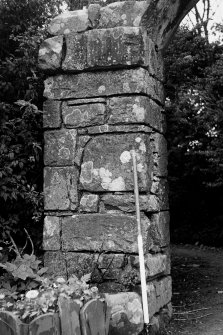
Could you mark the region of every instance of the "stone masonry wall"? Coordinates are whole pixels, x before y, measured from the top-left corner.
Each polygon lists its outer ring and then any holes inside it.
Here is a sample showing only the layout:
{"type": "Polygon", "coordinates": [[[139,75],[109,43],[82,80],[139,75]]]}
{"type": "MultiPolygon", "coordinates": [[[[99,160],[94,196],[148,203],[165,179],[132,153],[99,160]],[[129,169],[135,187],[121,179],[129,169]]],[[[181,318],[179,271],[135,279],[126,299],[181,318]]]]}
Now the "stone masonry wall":
{"type": "Polygon", "coordinates": [[[45,131],[44,172],[45,217],[44,236],[45,264],[55,276],[68,276],[74,273],[79,276],[92,271],[92,281],[98,285],[101,291],[109,293],[106,298],[113,307],[110,334],[138,334],[143,322],[140,298],[138,294],[140,286],[133,178],[131,150],[136,149],[140,197],[140,203],[149,299],[149,311],[157,330],[160,326],[160,315],[170,314],[171,287],[169,245],[169,219],[167,189],[167,154],[165,132],[162,59],[154,43],[140,24],[141,19],[146,7],[146,1],[131,1],[113,3],[105,7],[93,4],[86,9],[65,13],[53,19],[48,29],[52,37],[44,41],[39,51],[39,66],[49,75],[45,81],[44,126],[45,131]]]}

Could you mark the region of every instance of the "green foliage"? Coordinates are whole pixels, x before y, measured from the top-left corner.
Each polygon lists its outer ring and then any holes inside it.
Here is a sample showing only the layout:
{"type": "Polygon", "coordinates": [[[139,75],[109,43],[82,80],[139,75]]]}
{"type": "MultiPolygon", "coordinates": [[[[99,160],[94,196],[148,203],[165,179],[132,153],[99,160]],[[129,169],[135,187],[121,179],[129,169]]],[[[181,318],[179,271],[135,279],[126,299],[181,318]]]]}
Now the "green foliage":
{"type": "MultiPolygon", "coordinates": [[[[0,248],[1,252],[0,256],[2,260],[0,266],[3,270],[3,273],[0,277],[0,309],[13,312],[25,322],[29,322],[35,317],[48,312],[58,312],[60,297],[71,299],[79,299],[84,303],[91,299],[100,298],[97,287],[91,286],[87,283],[92,279],[92,273],[86,274],[79,279],[74,274],[67,280],[61,277],[56,278],[50,278],[46,276],[48,268],[41,266],[41,261],[35,256],[33,252],[30,254],[25,253],[24,250],[20,251],[10,235],[11,242],[9,246],[16,255],[16,257],[8,261],[8,252],[5,253],[6,258],[3,257],[4,249],[0,248]]],[[[32,246],[32,251],[33,249],[33,243],[28,233],[26,232],[28,239],[32,246]]]]}
{"type": "Polygon", "coordinates": [[[23,227],[27,227],[33,237],[34,241],[40,247],[42,235],[42,187],[43,183],[42,176],[43,161],[42,156],[42,114],[40,110],[42,109],[43,76],[39,71],[37,66],[38,50],[40,44],[47,36],[46,26],[50,19],[60,11],[61,0],[52,1],[48,0],[1,0],[0,5],[0,111],[1,115],[0,128],[0,234],[0,243],[6,239],[9,232],[15,234],[18,241],[22,241],[23,227]]]}
{"type": "Polygon", "coordinates": [[[54,281],[47,278],[42,278],[41,284],[37,289],[28,291],[24,294],[17,296],[17,299],[9,301],[5,298],[4,294],[0,294],[0,301],[2,310],[12,311],[15,314],[24,322],[28,323],[34,318],[40,315],[51,312],[58,312],[59,308],[59,300],[61,297],[69,299],[78,299],[84,303],[92,299],[100,298],[97,287],[91,287],[87,283],[89,280],[91,274],[83,276],[80,280],[73,274],[67,281],[63,277],[58,278],[54,281]]]}
{"type": "Polygon", "coordinates": [[[183,242],[194,242],[199,241],[206,244],[222,245],[222,229],[220,225],[211,234],[209,227],[214,224],[215,218],[220,218],[222,214],[223,168],[223,80],[223,45],[216,43],[208,43],[206,39],[187,28],[181,27],[178,31],[165,56],[166,68],[166,88],[167,96],[166,105],[168,128],[167,136],[169,145],[169,169],[170,199],[172,223],[172,236],[183,242]]]}

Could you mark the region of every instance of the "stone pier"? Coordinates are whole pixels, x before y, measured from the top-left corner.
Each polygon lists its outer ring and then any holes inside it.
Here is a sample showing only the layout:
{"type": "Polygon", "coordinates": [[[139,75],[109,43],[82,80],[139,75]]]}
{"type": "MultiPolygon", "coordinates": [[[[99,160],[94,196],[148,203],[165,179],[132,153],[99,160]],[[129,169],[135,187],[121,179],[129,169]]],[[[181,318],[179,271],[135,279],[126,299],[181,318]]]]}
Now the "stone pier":
{"type": "MultiPolygon", "coordinates": [[[[112,317],[110,327],[110,334],[119,335],[129,335],[138,334],[143,325],[143,319],[140,295],[140,287],[133,177],[131,150],[136,151],[140,198],[141,222],[143,235],[150,318],[157,332],[162,328],[163,323],[171,314],[171,287],[169,241],[169,212],[167,188],[167,149],[165,137],[165,116],[164,107],[162,46],[173,29],[173,24],[170,29],[168,25],[172,23],[173,17],[158,31],[148,24],[149,19],[153,25],[159,25],[159,20],[151,20],[152,5],[145,1],[126,1],[113,3],[103,7],[98,4],[90,4],[88,8],[64,13],[53,19],[48,28],[51,37],[44,41],[39,51],[39,66],[49,75],[45,81],[44,126],[45,133],[44,170],[44,196],[45,215],[44,236],[45,264],[54,275],[67,277],[75,273],[79,277],[92,271],[92,280],[106,296],[109,303],[112,307],[112,317]]],[[[157,17],[162,19],[164,14],[159,12],[157,17]]],[[[175,10],[175,18],[179,16],[175,10]]]]}

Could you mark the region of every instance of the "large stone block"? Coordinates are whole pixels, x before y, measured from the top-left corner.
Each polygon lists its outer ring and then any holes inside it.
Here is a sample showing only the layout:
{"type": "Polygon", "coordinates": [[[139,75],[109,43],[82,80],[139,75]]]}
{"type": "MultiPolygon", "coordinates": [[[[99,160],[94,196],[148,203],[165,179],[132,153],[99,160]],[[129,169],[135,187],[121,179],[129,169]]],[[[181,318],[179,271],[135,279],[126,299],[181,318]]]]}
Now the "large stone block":
{"type": "Polygon", "coordinates": [[[78,202],[77,184],[78,174],[78,170],[74,167],[63,167],[59,168],[55,167],[51,168],[47,166],[44,170],[44,206],[45,210],[69,210],[67,209],[75,210],[77,206],[78,202]]]}
{"type": "Polygon", "coordinates": [[[160,309],[167,305],[171,301],[172,291],[172,286],[171,277],[167,276],[169,277],[164,277],[161,279],[155,280],[153,281],[148,283],[147,288],[148,296],[149,308],[149,312],[150,316],[151,316],[160,311],[160,309]]]}
{"type": "MultiPolygon", "coordinates": [[[[62,218],[62,246],[63,250],[72,251],[108,251],[117,252],[136,253],[138,248],[137,243],[137,229],[136,220],[134,217],[126,215],[93,214],[82,214],[78,215],[74,215],[71,217],[66,217],[62,218]]],[[[143,220],[142,225],[143,236],[146,240],[146,231],[148,223],[143,220]]]]}
{"type": "Polygon", "coordinates": [[[64,59],[62,65],[62,69],[65,71],[79,71],[84,69],[88,67],[87,64],[87,50],[88,36],[88,32],[83,34],[77,33],[69,34],[65,36],[66,50],[65,58],[64,59]]]}
{"type": "Polygon", "coordinates": [[[53,216],[46,216],[44,220],[43,240],[43,249],[46,250],[60,250],[61,244],[60,238],[61,228],[60,221],[59,217],[53,216]]]}
{"type": "Polygon", "coordinates": [[[91,25],[88,18],[88,13],[87,9],[81,9],[83,10],[70,11],[66,11],[52,19],[48,27],[48,32],[52,35],[57,35],[68,34],[72,32],[81,32],[87,30],[91,25]]]}
{"type": "Polygon", "coordinates": [[[68,71],[81,70],[89,68],[97,68],[102,67],[102,68],[122,66],[141,65],[147,66],[145,54],[146,44],[144,40],[143,34],[140,28],[132,27],[116,27],[118,28],[107,29],[91,30],[81,34],[70,34],[66,36],[66,56],[63,62],[62,67],[64,71],[68,71]]]}
{"type": "Polygon", "coordinates": [[[127,191],[134,190],[133,173],[131,149],[136,149],[137,167],[139,179],[139,189],[145,191],[150,189],[151,183],[151,156],[149,144],[149,135],[139,134],[125,134],[113,136],[105,135],[94,138],[86,145],[84,155],[83,162],[81,166],[81,171],[80,180],[82,189],[96,191],[127,191]]]}
{"type": "Polygon", "coordinates": [[[148,229],[147,249],[151,250],[156,251],[161,248],[166,247],[168,246],[170,242],[169,225],[169,214],[168,210],[163,212],[157,213],[156,214],[152,214],[151,219],[151,223],[148,229]]]}
{"type": "MultiPolygon", "coordinates": [[[[135,204],[135,196],[132,194],[126,193],[128,194],[113,194],[109,193],[109,194],[102,195],[101,200],[106,210],[114,209],[118,209],[124,212],[135,212],[136,209],[135,204]]],[[[139,198],[140,209],[141,211],[150,212],[158,212],[160,208],[159,204],[159,200],[157,196],[148,194],[150,195],[140,195],[139,198]]]]}
{"type": "Polygon", "coordinates": [[[59,75],[47,78],[45,81],[45,85],[44,96],[50,99],[66,99],[95,97],[139,93],[146,94],[155,100],[163,102],[163,85],[151,76],[147,70],[143,68],[138,68],[136,69],[95,72],[89,72],[77,74],[71,74],[59,75]]]}
{"type": "Polygon", "coordinates": [[[96,125],[100,125],[104,123],[105,113],[106,109],[105,104],[101,103],[97,103],[78,105],[68,105],[65,101],[62,106],[62,111],[63,121],[66,126],[74,128],[90,126],[96,125]]]}
{"type": "Polygon", "coordinates": [[[137,123],[141,123],[146,124],[155,129],[160,130],[162,126],[161,121],[162,118],[161,109],[155,102],[147,97],[143,96],[127,96],[125,97],[113,97],[108,100],[108,113],[109,117],[108,120],[108,124],[137,123]]]}
{"type": "Polygon", "coordinates": [[[102,7],[100,12],[101,14],[98,27],[101,28],[108,28],[120,26],[132,26],[136,27],[140,26],[140,23],[143,15],[147,7],[148,6],[146,1],[124,1],[122,2],[118,2],[112,3],[104,7],[102,7]]]}
{"type": "Polygon", "coordinates": [[[44,254],[44,266],[47,267],[48,267],[47,275],[49,276],[53,276],[53,278],[57,277],[61,277],[61,276],[65,278],[67,277],[67,272],[66,265],[65,254],[60,251],[46,251],[44,254]]]}
{"type": "Polygon", "coordinates": [[[168,304],[171,300],[172,292],[172,281],[170,276],[163,278],[154,282],[155,289],[156,293],[157,309],[158,312],[160,309],[161,308],[168,304]]]}
{"type": "Polygon", "coordinates": [[[125,263],[125,256],[122,254],[100,254],[96,253],[90,254],[75,252],[68,252],[66,256],[67,268],[68,276],[75,274],[78,278],[90,272],[92,276],[91,280],[94,282],[99,284],[105,280],[115,280],[119,277],[123,270],[125,263]]]}
{"type": "Polygon", "coordinates": [[[38,64],[41,70],[55,71],[56,70],[60,69],[62,60],[63,40],[63,36],[56,36],[45,40],[41,45],[39,52],[38,58],[39,64],[38,64]]]}
{"type": "Polygon", "coordinates": [[[111,309],[111,317],[109,331],[109,335],[122,335],[126,334],[137,335],[139,334],[143,327],[143,314],[141,300],[140,296],[134,292],[124,292],[126,293],[110,294],[105,294],[106,301],[108,305],[111,309]]]}
{"type": "Polygon", "coordinates": [[[63,130],[46,131],[44,135],[45,142],[44,153],[44,161],[45,165],[52,166],[58,166],[73,165],[74,161],[75,154],[76,148],[76,138],[77,132],[73,129],[67,130],[69,129],[61,129],[63,130]]]}
{"type": "Polygon", "coordinates": [[[60,128],[61,124],[61,102],[56,100],[46,100],[43,105],[43,127],[46,128],[60,128]]]}

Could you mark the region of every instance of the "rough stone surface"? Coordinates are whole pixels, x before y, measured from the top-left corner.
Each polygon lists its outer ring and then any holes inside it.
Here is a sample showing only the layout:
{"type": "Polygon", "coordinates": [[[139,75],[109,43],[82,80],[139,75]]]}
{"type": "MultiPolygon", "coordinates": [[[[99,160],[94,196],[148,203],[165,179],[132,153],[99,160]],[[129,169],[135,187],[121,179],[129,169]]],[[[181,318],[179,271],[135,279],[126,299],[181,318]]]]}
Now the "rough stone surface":
{"type": "Polygon", "coordinates": [[[66,102],[62,104],[62,109],[63,121],[66,126],[74,128],[90,126],[103,124],[104,123],[105,111],[106,111],[105,104],[101,103],[97,103],[78,105],[68,105],[66,102]]]}
{"type": "Polygon", "coordinates": [[[151,134],[152,130],[149,126],[133,124],[127,125],[113,125],[103,124],[105,125],[95,126],[94,126],[79,130],[78,133],[83,135],[85,134],[89,134],[89,135],[93,134],[97,134],[116,133],[139,133],[139,132],[151,134]]]}
{"type": "Polygon", "coordinates": [[[133,183],[132,160],[131,149],[136,148],[137,167],[139,178],[139,186],[140,190],[149,190],[151,183],[151,158],[149,144],[149,138],[147,135],[139,134],[126,134],[113,136],[103,135],[92,140],[86,145],[81,171],[80,180],[82,189],[96,191],[128,191],[134,189],[133,183]]]}
{"type": "Polygon", "coordinates": [[[100,11],[101,7],[100,5],[95,3],[96,4],[90,4],[88,7],[88,17],[92,28],[96,28],[98,26],[101,14],[100,11]]]}
{"type": "Polygon", "coordinates": [[[61,103],[60,101],[52,100],[46,100],[43,105],[43,127],[46,128],[59,128],[61,125],[61,103]]]}
{"type": "Polygon", "coordinates": [[[148,295],[149,309],[149,313],[151,316],[158,312],[163,307],[167,305],[171,300],[172,288],[172,284],[171,277],[168,276],[161,279],[155,280],[151,282],[148,283],[147,288],[148,295]]]}
{"type": "Polygon", "coordinates": [[[88,104],[95,103],[106,103],[106,98],[88,98],[84,99],[85,98],[81,99],[77,99],[71,100],[67,100],[67,104],[68,106],[88,104]]]}
{"type": "Polygon", "coordinates": [[[108,104],[108,114],[109,112],[108,124],[112,124],[129,123],[127,124],[136,123],[141,123],[146,124],[156,129],[161,130],[161,119],[162,117],[161,112],[161,108],[153,101],[147,97],[143,96],[128,96],[124,97],[114,97],[109,99],[108,104]]]}
{"type": "Polygon", "coordinates": [[[125,265],[125,256],[122,254],[100,254],[96,253],[90,254],[75,252],[69,252],[66,257],[68,277],[74,274],[79,278],[84,275],[88,273],[92,273],[92,281],[98,284],[105,280],[117,280],[123,270],[122,270],[125,265]]]}
{"type": "MultiPolygon", "coordinates": [[[[99,250],[119,252],[136,253],[137,251],[137,227],[135,218],[127,215],[90,214],[74,215],[71,217],[66,217],[62,218],[62,246],[63,250],[78,251],[95,251],[99,250]]],[[[146,231],[148,223],[142,220],[143,237],[146,239],[146,231]]]]}
{"type": "Polygon", "coordinates": [[[66,44],[67,50],[65,59],[64,59],[62,67],[64,71],[68,71],[81,70],[89,68],[110,67],[137,65],[146,65],[145,51],[146,45],[145,46],[142,32],[140,28],[132,27],[116,27],[118,28],[107,29],[91,30],[81,34],[70,34],[66,36],[66,44]]]}
{"type": "Polygon", "coordinates": [[[146,271],[147,273],[145,274],[149,277],[152,277],[157,275],[160,274],[164,274],[168,269],[168,260],[167,255],[163,254],[154,254],[156,255],[147,254],[145,258],[146,271]]]}
{"type": "Polygon", "coordinates": [[[63,130],[47,131],[45,132],[44,137],[45,141],[44,160],[45,165],[52,166],[58,166],[73,165],[75,155],[76,147],[76,138],[77,132],[73,129],[67,130],[69,129],[61,129],[63,130]]]}
{"type": "Polygon", "coordinates": [[[60,250],[61,245],[60,236],[61,229],[59,217],[53,216],[46,216],[44,220],[43,240],[43,249],[46,250],[60,250]]]}
{"type": "Polygon", "coordinates": [[[85,8],[81,10],[71,11],[67,11],[55,17],[51,22],[48,27],[48,30],[51,35],[57,35],[68,34],[72,32],[81,32],[87,30],[90,25],[90,23],[88,17],[88,12],[85,8]]]}
{"type": "Polygon", "coordinates": [[[169,214],[168,210],[163,212],[157,213],[156,214],[152,214],[151,220],[151,224],[148,229],[147,249],[151,250],[156,251],[161,248],[166,247],[168,246],[170,242],[169,227],[169,214]]]}
{"type": "Polygon", "coordinates": [[[80,211],[83,212],[91,212],[93,213],[98,211],[99,203],[99,196],[96,194],[84,194],[81,199],[80,202],[80,211]]]}
{"type": "Polygon", "coordinates": [[[63,167],[59,168],[55,167],[50,168],[49,166],[44,169],[44,206],[45,210],[69,210],[67,209],[75,210],[77,206],[78,202],[77,184],[77,180],[78,174],[76,167],[63,167]]]}
{"type": "Polygon", "coordinates": [[[74,161],[77,166],[80,166],[82,161],[84,149],[86,145],[89,141],[92,138],[89,136],[79,136],[78,139],[77,144],[77,148],[74,161]]]}
{"type": "Polygon", "coordinates": [[[44,266],[47,267],[48,267],[47,275],[49,276],[53,276],[53,278],[59,277],[61,276],[65,278],[67,277],[66,264],[65,258],[65,254],[60,251],[54,251],[56,252],[50,251],[46,251],[44,254],[44,266]]]}
{"type": "Polygon", "coordinates": [[[101,16],[100,18],[98,27],[101,28],[108,28],[120,26],[132,26],[136,27],[140,26],[141,19],[147,7],[147,5],[146,1],[125,1],[121,2],[118,2],[112,3],[105,7],[101,7],[101,16]]]}
{"type": "Polygon", "coordinates": [[[40,48],[39,51],[39,57],[38,55],[39,64],[38,64],[41,70],[45,70],[54,71],[60,69],[61,65],[62,58],[63,40],[63,36],[56,36],[46,40],[42,43],[40,48]]]}
{"type": "Polygon", "coordinates": [[[114,335],[122,335],[127,334],[138,335],[143,327],[143,316],[141,300],[140,296],[136,293],[132,292],[124,292],[126,293],[110,294],[105,294],[106,301],[111,308],[111,317],[109,330],[109,334],[114,335]]]}
{"type": "Polygon", "coordinates": [[[121,70],[101,72],[91,72],[76,74],[71,74],[59,75],[47,78],[45,81],[44,97],[51,99],[62,99],[83,98],[103,96],[109,96],[117,94],[143,93],[159,101],[163,102],[163,87],[160,82],[156,80],[151,76],[149,75],[148,71],[143,68],[136,68],[138,69],[121,70]]]}
{"type": "Polygon", "coordinates": [[[147,47],[146,58],[147,56],[146,64],[148,65],[148,69],[149,73],[155,76],[160,80],[162,81],[165,79],[164,74],[164,64],[161,51],[160,50],[156,50],[156,45],[151,39],[147,39],[146,41],[147,43],[147,47]]]}
{"type": "Polygon", "coordinates": [[[168,200],[169,189],[167,179],[154,177],[152,184],[151,190],[151,194],[152,193],[158,196],[160,205],[160,209],[163,211],[169,210],[169,198],[168,200]]]}
{"type": "Polygon", "coordinates": [[[151,137],[152,147],[152,149],[154,157],[154,176],[164,177],[167,176],[168,173],[167,169],[168,157],[167,148],[167,144],[166,140],[164,136],[158,133],[154,133],[151,137]]]}
{"type": "MultiPolygon", "coordinates": [[[[128,194],[112,194],[111,193],[103,195],[101,199],[104,205],[105,209],[106,210],[115,209],[119,209],[124,212],[135,212],[135,196],[132,194],[126,193],[128,194]]],[[[158,212],[160,208],[159,204],[159,200],[157,196],[153,195],[139,195],[140,210],[147,212],[158,212]]]]}

